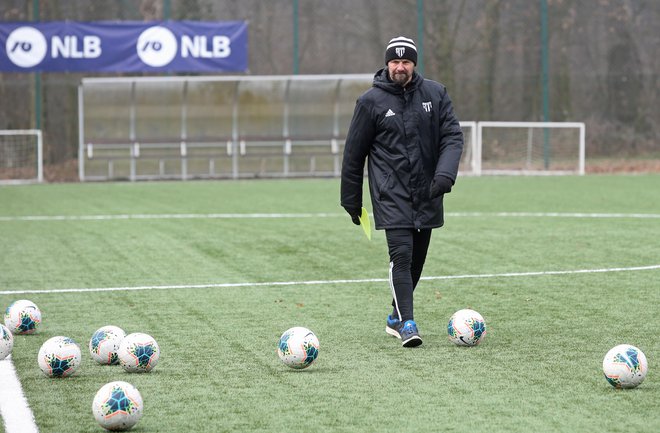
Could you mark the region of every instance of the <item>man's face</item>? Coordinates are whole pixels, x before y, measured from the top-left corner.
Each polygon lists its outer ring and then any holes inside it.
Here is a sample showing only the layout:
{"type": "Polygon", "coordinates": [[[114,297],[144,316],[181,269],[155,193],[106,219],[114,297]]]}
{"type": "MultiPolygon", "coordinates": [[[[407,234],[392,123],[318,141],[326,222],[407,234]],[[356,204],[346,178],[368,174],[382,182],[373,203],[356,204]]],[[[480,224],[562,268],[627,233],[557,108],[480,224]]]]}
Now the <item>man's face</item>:
{"type": "Polygon", "coordinates": [[[415,66],[413,62],[409,60],[405,59],[396,59],[388,62],[388,70],[390,79],[394,82],[404,87],[412,78],[413,72],[415,66]]]}

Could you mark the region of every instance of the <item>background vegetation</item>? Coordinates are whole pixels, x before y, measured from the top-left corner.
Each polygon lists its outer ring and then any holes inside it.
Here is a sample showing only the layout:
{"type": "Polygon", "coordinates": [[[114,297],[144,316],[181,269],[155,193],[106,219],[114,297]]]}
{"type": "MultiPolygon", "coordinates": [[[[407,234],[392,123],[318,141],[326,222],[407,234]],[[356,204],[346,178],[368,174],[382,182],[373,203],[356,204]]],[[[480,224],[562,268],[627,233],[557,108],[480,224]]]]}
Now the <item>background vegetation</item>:
{"type": "MultiPolygon", "coordinates": [[[[3,0],[0,4],[0,21],[31,21],[37,16],[40,21],[69,20],[85,21],[108,20],[249,20],[249,74],[292,74],[294,70],[294,16],[299,18],[299,74],[371,73],[382,66],[384,45],[391,37],[403,34],[417,39],[424,48],[424,75],[447,84],[461,120],[539,121],[543,118],[541,72],[541,1],[515,0],[299,0],[124,0],[120,1],[80,0],[3,0]],[[418,10],[423,18],[418,23],[418,10]]],[[[547,0],[548,10],[549,82],[549,121],[582,121],[587,123],[588,157],[660,159],[659,133],[660,58],[656,53],[660,40],[657,24],[660,20],[660,2],[653,0],[547,0]]],[[[45,73],[40,77],[43,88],[42,127],[45,131],[46,160],[48,164],[75,163],[78,142],[76,90],[81,78],[99,74],[45,73]]],[[[35,74],[0,73],[0,129],[34,127],[34,109],[35,74]]]]}

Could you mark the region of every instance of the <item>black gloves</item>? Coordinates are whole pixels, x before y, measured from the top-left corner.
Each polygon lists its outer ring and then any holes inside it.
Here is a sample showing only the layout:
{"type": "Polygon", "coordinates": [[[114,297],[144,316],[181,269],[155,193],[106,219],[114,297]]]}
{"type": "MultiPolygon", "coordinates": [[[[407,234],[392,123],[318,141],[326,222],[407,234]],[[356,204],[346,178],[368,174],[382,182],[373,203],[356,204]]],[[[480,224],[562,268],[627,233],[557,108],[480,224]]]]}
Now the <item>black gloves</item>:
{"type": "Polygon", "coordinates": [[[436,175],[431,182],[430,187],[430,198],[434,198],[438,197],[442,194],[445,194],[450,192],[453,185],[453,181],[449,178],[445,176],[441,175],[436,175]]]}
{"type": "Polygon", "coordinates": [[[353,223],[356,225],[360,225],[360,221],[359,218],[361,214],[361,208],[348,207],[344,206],[344,208],[351,218],[353,223]]]}

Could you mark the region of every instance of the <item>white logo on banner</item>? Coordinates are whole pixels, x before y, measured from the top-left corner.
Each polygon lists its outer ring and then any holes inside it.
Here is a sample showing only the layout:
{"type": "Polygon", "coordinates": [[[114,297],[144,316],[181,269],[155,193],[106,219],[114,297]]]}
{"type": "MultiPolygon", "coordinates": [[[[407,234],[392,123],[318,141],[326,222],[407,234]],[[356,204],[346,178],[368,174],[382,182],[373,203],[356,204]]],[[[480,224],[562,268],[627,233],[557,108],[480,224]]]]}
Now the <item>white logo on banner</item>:
{"type": "Polygon", "coordinates": [[[33,27],[19,27],[11,32],[6,41],[6,50],[9,60],[17,66],[27,68],[32,67],[40,63],[44,58],[47,52],[47,44],[46,39],[42,33],[33,27]]]}
{"type": "Polygon", "coordinates": [[[149,28],[142,32],[137,41],[137,53],[141,60],[146,64],[153,67],[159,67],[167,65],[173,60],[176,55],[178,48],[177,40],[173,33],[167,28],[159,26],[149,28]]]}

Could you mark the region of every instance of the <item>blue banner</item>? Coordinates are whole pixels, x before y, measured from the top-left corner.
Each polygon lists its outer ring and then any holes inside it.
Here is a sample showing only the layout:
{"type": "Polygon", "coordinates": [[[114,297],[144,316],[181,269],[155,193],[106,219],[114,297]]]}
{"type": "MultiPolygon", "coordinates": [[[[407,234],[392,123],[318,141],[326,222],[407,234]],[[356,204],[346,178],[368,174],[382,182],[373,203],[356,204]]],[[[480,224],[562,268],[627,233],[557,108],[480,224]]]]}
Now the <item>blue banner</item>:
{"type": "Polygon", "coordinates": [[[176,21],[148,22],[95,22],[85,23],[64,21],[66,22],[0,22],[0,71],[11,72],[216,72],[245,72],[248,68],[248,50],[247,21],[216,22],[176,21]]]}

